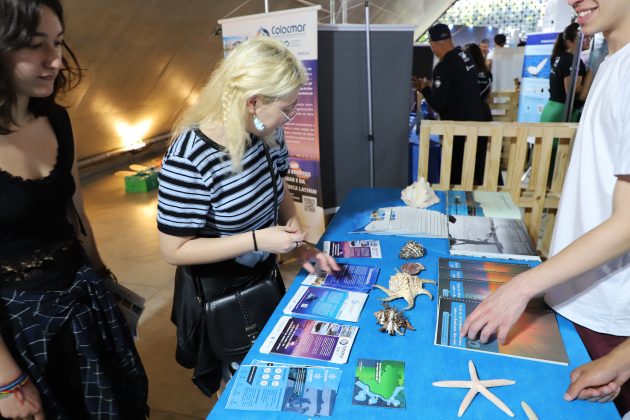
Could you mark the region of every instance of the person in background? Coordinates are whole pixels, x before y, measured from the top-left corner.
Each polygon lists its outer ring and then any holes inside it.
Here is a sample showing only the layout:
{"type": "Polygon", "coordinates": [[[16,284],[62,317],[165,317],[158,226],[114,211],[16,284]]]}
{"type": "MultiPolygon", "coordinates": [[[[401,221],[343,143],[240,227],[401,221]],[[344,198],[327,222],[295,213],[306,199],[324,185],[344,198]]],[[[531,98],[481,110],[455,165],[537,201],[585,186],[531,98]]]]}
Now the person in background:
{"type": "MultiPolygon", "coordinates": [[[[281,127],[292,120],[297,113],[299,88],[307,82],[307,75],[302,63],[279,41],[264,36],[246,41],[232,50],[216,69],[194,104],[183,113],[173,130],[173,140],[164,157],[159,179],[157,220],[161,251],[167,262],[176,265],[206,265],[208,270],[229,278],[251,276],[276,266],[275,255],[294,251],[307,271],[314,272],[310,259],[315,259],[323,270],[330,272],[340,269],[333,258],[305,242],[306,235],[297,218],[293,199],[283,178],[289,171],[288,152],[281,127]],[[280,223],[274,226],[276,212],[280,223]]],[[[195,368],[193,381],[208,397],[219,390],[221,379],[228,380],[237,366],[236,362],[221,360],[212,352],[198,302],[181,298],[195,294],[182,291],[194,286],[176,281],[172,318],[178,328],[177,361],[187,368],[195,368]],[[196,322],[202,338],[197,342],[189,343],[186,328],[196,322]]],[[[216,292],[220,297],[226,290],[231,293],[249,284],[234,285],[226,282],[216,292]]],[[[278,286],[284,294],[284,287],[280,278],[278,286]]]]}
{"type": "Polygon", "coordinates": [[[581,118],[562,192],[549,257],[545,262],[515,277],[492,293],[465,319],[461,335],[486,343],[496,332],[499,343],[505,342],[509,331],[522,314],[528,301],[544,291],[546,302],[560,314],[573,322],[593,361],[577,368],[570,375],[571,384],[565,396],[565,400],[582,399],[593,401],[607,401],[613,398],[621,416],[630,411],[630,366],[630,230],[630,88],[630,2],[618,0],[606,2],[591,0],[568,0],[578,16],[577,21],[586,35],[602,32],[608,44],[609,54],[600,65],[581,118]]]}
{"type": "Polygon", "coordinates": [[[483,56],[483,59],[486,60],[488,55],[490,52],[490,43],[489,39],[485,38],[480,41],[479,46],[480,49],[483,56]]]}
{"type": "Polygon", "coordinates": [[[486,57],[486,64],[489,70],[493,69],[492,68],[492,63],[496,49],[497,48],[504,48],[505,45],[507,40],[506,36],[503,34],[497,34],[494,38],[495,48],[489,51],[488,55],[486,57]]]}
{"type": "MultiPolygon", "coordinates": [[[[433,71],[433,80],[432,84],[423,78],[412,77],[412,82],[416,88],[425,98],[429,106],[439,113],[441,120],[466,121],[489,121],[481,99],[475,64],[469,55],[459,47],[455,47],[452,40],[450,31],[447,25],[439,23],[429,29],[430,47],[439,60],[433,71]]],[[[456,136],[454,140],[451,173],[451,184],[461,184],[461,174],[462,170],[465,144],[465,137],[456,136]]],[[[477,184],[483,183],[483,175],[487,142],[477,141],[475,173],[474,179],[477,184]]]]}
{"type": "Polygon", "coordinates": [[[141,419],[147,416],[147,379],[125,319],[105,285],[105,268],[97,252],[90,226],[84,212],[71,127],[67,111],[55,102],[57,93],[77,84],[81,74],[74,55],[63,41],[65,31],[62,7],[58,0],[0,0],[0,195],[3,201],[0,215],[0,418],[69,419],[141,419]],[[72,68],[66,58],[71,58],[72,68]]]}
{"type": "MultiPolygon", "coordinates": [[[[563,122],[567,93],[571,86],[571,77],[574,54],[580,49],[578,44],[579,27],[578,23],[571,23],[558,36],[554,44],[551,56],[551,67],[549,79],[549,99],[541,113],[540,122],[563,122]]],[[[578,72],[575,84],[575,94],[570,121],[575,122],[579,121],[583,104],[593,79],[592,74],[580,58],[578,72]]],[[[558,140],[554,138],[550,168],[554,167],[555,163],[558,140]]],[[[548,186],[553,179],[551,171],[548,178],[548,186]]]]}
{"type": "Polygon", "coordinates": [[[472,43],[465,46],[465,50],[471,57],[475,65],[477,72],[477,79],[479,86],[481,98],[484,106],[484,110],[485,111],[489,122],[493,119],[488,101],[488,97],[492,89],[492,82],[493,80],[491,71],[488,68],[481,49],[478,45],[472,43]]]}
{"type": "MultiPolygon", "coordinates": [[[[566,97],[571,85],[571,78],[573,58],[579,47],[577,44],[579,31],[579,25],[576,23],[571,23],[558,36],[554,45],[551,57],[551,67],[549,81],[549,91],[550,97],[542,112],[540,122],[562,122],[564,117],[566,97]]],[[[578,121],[580,112],[580,105],[582,105],[587,92],[583,92],[583,82],[587,72],[585,64],[580,59],[579,62],[578,76],[575,85],[575,100],[572,114],[570,120],[574,122],[578,121]]],[[[592,80],[591,75],[588,79],[592,80]]]]}

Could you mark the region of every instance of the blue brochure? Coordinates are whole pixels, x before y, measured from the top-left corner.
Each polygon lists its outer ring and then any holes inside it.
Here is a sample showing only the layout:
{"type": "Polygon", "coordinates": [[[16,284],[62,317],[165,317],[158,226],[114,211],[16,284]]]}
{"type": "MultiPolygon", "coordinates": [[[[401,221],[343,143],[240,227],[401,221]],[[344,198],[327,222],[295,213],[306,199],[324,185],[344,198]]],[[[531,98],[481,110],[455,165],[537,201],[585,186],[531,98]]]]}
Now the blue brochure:
{"type": "Polygon", "coordinates": [[[307,286],[300,286],[297,291],[284,309],[285,314],[307,315],[316,316],[345,321],[358,322],[361,311],[367,299],[368,295],[365,293],[346,291],[323,287],[307,286]]]}
{"type": "Polygon", "coordinates": [[[337,368],[294,366],[264,366],[242,365],[233,377],[233,386],[226,407],[227,409],[244,410],[275,411],[295,412],[309,416],[328,416],[332,415],[340,380],[341,370],[337,368]]]}
{"type": "Polygon", "coordinates": [[[306,285],[329,287],[331,288],[368,293],[373,287],[376,282],[380,270],[379,267],[339,263],[340,270],[329,274],[321,270],[317,270],[313,273],[311,273],[301,282],[306,285]]]}

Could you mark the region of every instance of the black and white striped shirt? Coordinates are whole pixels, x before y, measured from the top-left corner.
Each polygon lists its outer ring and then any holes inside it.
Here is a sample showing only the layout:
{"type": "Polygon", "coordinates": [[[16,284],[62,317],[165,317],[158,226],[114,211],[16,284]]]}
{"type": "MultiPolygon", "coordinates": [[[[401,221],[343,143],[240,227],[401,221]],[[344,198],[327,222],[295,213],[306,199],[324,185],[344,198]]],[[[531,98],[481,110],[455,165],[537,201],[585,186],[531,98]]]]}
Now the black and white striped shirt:
{"type": "MultiPolygon", "coordinates": [[[[231,169],[231,163],[224,147],[214,142],[196,128],[183,133],[172,143],[164,157],[159,177],[157,229],[166,234],[182,237],[219,237],[232,235],[271,226],[273,222],[274,212],[274,200],[271,175],[261,139],[254,137],[251,145],[245,152],[242,159],[243,172],[234,174],[231,169]]],[[[283,200],[282,177],[288,173],[288,153],[282,131],[278,130],[278,146],[270,148],[270,155],[276,177],[279,203],[283,200]]]]}

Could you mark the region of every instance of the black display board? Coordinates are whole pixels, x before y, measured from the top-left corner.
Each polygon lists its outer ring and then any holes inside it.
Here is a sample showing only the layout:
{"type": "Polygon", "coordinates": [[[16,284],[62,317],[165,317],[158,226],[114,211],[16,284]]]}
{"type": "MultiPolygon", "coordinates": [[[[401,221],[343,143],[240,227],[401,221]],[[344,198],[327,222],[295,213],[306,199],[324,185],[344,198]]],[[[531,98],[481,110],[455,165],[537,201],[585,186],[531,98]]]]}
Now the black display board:
{"type": "MultiPolygon", "coordinates": [[[[336,208],[344,199],[349,191],[355,188],[366,188],[370,186],[370,172],[368,132],[368,106],[365,25],[321,25],[318,32],[318,95],[321,179],[324,210],[336,208]]],[[[410,83],[412,63],[413,26],[372,25],[371,38],[372,77],[375,178],[375,187],[403,188],[407,185],[409,146],[408,140],[410,99],[410,83]]]]}

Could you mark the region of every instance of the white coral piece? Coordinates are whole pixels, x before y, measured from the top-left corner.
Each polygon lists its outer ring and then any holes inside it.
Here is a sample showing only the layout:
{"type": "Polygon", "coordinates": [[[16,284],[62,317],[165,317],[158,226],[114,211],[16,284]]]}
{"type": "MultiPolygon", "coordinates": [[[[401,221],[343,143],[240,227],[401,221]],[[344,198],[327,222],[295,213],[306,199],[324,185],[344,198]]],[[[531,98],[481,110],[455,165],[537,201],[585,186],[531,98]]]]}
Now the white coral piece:
{"type": "Polygon", "coordinates": [[[401,194],[401,199],[409,206],[419,208],[425,208],[439,202],[440,200],[423,176],[419,180],[404,189],[401,194]]]}

